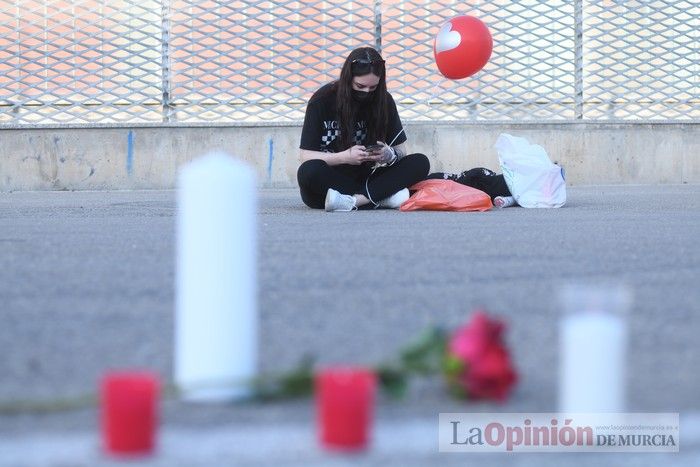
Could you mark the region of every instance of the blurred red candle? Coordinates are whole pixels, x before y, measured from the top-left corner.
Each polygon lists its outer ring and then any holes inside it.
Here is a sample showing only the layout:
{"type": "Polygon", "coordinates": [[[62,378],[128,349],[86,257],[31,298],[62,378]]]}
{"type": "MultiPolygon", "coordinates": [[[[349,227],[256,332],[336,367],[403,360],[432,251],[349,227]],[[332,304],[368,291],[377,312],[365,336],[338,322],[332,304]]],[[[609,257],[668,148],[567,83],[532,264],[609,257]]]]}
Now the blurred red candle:
{"type": "Polygon", "coordinates": [[[358,450],[366,447],[372,423],[376,378],[372,371],[364,368],[330,368],[319,371],[316,375],[315,380],[316,402],[318,414],[318,426],[320,439],[323,446],[330,449],[351,450],[358,450]]]}
{"type": "Polygon", "coordinates": [[[145,372],[112,372],[104,375],[101,386],[101,400],[102,434],[104,446],[108,453],[122,455],[139,455],[148,454],[153,450],[158,420],[159,381],[156,375],[145,372]]]}

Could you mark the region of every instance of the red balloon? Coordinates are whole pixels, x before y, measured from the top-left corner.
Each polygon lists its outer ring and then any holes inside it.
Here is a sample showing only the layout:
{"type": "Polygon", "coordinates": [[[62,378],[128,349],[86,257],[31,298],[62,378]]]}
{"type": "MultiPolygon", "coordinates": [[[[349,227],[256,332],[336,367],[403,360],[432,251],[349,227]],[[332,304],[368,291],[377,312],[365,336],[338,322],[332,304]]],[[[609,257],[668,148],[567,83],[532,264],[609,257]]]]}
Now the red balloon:
{"type": "Polygon", "coordinates": [[[444,76],[450,79],[462,79],[470,76],[482,69],[486,64],[491,56],[493,45],[492,37],[486,25],[477,18],[465,15],[455,17],[443,24],[434,41],[434,54],[436,63],[439,70],[444,76]]]}

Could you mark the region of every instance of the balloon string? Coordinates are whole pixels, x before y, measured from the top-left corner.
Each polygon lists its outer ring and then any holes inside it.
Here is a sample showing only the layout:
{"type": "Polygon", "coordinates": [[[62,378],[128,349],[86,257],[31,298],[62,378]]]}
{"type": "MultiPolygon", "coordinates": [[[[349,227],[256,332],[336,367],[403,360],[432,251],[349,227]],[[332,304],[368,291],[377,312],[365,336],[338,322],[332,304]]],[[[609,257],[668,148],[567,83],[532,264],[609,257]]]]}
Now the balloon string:
{"type": "Polygon", "coordinates": [[[441,76],[440,80],[435,82],[432,89],[432,93],[429,100],[429,108],[432,110],[437,110],[435,106],[439,105],[438,100],[438,93],[437,91],[446,78],[442,77],[441,76]]]}

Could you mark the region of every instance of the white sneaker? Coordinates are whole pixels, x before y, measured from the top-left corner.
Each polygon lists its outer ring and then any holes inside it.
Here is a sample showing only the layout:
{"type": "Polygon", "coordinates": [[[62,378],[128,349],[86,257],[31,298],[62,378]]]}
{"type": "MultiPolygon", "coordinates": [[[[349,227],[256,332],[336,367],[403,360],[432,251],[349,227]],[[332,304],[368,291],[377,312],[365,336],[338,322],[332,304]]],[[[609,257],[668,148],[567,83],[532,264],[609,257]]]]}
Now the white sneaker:
{"type": "Polygon", "coordinates": [[[334,189],[328,189],[325,201],[325,210],[329,212],[343,212],[352,211],[357,209],[355,196],[342,194],[334,189]]]}
{"type": "Polygon", "coordinates": [[[378,207],[380,208],[399,209],[402,204],[407,200],[408,200],[410,196],[408,188],[405,188],[384,199],[380,201],[378,207]]]}
{"type": "Polygon", "coordinates": [[[500,208],[504,208],[516,205],[516,202],[513,196],[505,197],[503,196],[499,196],[494,198],[493,203],[495,207],[500,208]]]}

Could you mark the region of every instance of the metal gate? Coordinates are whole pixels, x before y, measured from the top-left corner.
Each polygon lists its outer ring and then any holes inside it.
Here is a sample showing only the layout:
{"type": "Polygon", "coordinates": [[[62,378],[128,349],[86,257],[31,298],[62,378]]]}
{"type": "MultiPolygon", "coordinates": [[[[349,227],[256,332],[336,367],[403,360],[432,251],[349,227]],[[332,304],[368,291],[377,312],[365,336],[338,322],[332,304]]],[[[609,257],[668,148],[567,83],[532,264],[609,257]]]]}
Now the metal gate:
{"type": "Polygon", "coordinates": [[[230,124],[273,125],[299,123],[303,118],[306,100],[316,88],[337,77],[345,56],[355,47],[370,45],[380,48],[388,64],[388,85],[404,121],[657,121],[700,121],[700,0],[662,1],[541,1],[361,0],[197,1],[163,0],[0,1],[0,127],[49,125],[230,124]],[[485,69],[470,78],[453,82],[439,75],[433,60],[433,39],[442,23],[459,14],[476,15],[488,25],[494,38],[494,52],[485,69]]]}

